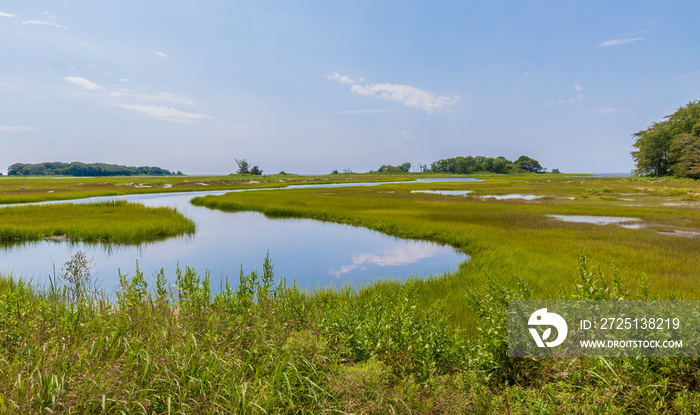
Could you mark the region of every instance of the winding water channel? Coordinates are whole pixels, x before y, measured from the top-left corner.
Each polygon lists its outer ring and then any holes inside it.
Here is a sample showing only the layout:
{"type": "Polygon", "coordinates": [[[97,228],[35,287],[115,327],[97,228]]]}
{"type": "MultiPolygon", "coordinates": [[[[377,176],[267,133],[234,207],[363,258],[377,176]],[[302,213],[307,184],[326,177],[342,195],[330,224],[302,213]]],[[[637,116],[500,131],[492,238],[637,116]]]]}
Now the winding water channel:
{"type": "MultiPolygon", "coordinates": [[[[73,200],[68,203],[88,203],[107,200],[126,200],[150,206],[168,206],[176,208],[197,223],[197,230],[194,236],[172,238],[162,241],[131,246],[45,241],[0,247],[0,273],[12,274],[41,286],[47,283],[49,275],[60,272],[66,261],[79,250],[94,260],[93,274],[106,292],[113,292],[118,285],[118,270],[133,276],[137,263],[148,278],[163,268],[168,279],[173,283],[176,266],[193,268],[203,275],[206,269],[210,272],[212,291],[218,291],[226,277],[235,286],[241,266],[246,273],[253,269],[260,270],[262,262],[268,251],[277,277],[284,276],[288,282],[295,281],[301,288],[334,287],[350,284],[357,286],[379,278],[393,278],[404,279],[410,276],[437,274],[456,269],[468,256],[447,246],[421,241],[403,240],[363,228],[304,219],[270,219],[261,214],[252,212],[224,212],[191,205],[189,201],[196,196],[227,193],[227,191],[146,194],[73,200]]],[[[288,188],[333,187],[345,185],[319,185],[291,186],[288,188]]],[[[382,183],[355,183],[350,185],[376,185],[382,183]]],[[[429,179],[421,181],[451,181],[429,179]]]]}

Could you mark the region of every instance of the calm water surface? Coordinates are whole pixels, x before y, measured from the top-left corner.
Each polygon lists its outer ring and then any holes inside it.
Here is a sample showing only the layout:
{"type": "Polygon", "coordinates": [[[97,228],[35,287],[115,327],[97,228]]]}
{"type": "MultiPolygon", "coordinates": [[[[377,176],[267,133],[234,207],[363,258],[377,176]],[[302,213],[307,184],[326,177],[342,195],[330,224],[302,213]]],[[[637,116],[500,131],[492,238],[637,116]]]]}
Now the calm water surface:
{"type": "MultiPolygon", "coordinates": [[[[389,277],[402,279],[414,275],[439,274],[456,268],[469,257],[450,247],[421,241],[402,240],[362,228],[304,219],[269,219],[258,213],[248,212],[231,213],[194,206],[188,202],[194,197],[209,194],[223,194],[227,191],[138,195],[84,199],[71,202],[84,203],[120,199],[141,203],[147,206],[172,206],[196,222],[198,230],[194,236],[172,238],[162,241],[134,246],[122,246],[44,241],[0,248],[0,273],[12,273],[41,285],[47,283],[49,274],[59,273],[67,260],[78,251],[82,251],[95,261],[93,273],[109,293],[118,286],[118,269],[133,276],[137,261],[141,270],[149,277],[163,267],[170,282],[174,282],[176,266],[194,268],[201,274],[208,269],[211,274],[212,290],[217,291],[227,276],[232,283],[237,283],[241,265],[246,273],[253,269],[260,270],[262,262],[268,251],[277,277],[284,276],[288,282],[295,281],[303,288],[309,288],[363,284],[379,278],[389,277]]],[[[335,185],[320,185],[315,187],[332,187],[335,185]]]]}

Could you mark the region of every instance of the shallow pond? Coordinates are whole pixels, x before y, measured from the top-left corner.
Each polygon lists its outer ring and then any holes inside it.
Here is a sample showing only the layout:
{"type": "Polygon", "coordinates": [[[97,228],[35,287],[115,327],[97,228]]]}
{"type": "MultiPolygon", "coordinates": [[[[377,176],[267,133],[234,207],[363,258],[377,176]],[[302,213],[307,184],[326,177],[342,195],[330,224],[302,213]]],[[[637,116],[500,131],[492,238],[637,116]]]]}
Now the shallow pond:
{"type": "MultiPolygon", "coordinates": [[[[404,279],[413,275],[440,274],[457,268],[468,256],[449,247],[432,243],[394,238],[368,229],[304,219],[269,219],[260,213],[246,212],[231,213],[194,206],[189,203],[192,197],[208,194],[224,194],[225,190],[189,193],[172,193],[84,199],[71,202],[87,203],[105,200],[124,199],[150,206],[173,206],[195,221],[198,230],[194,236],[173,238],[162,241],[134,246],[122,246],[46,241],[42,241],[0,248],[0,273],[12,273],[41,285],[47,283],[49,274],[60,273],[66,261],[79,250],[94,260],[93,273],[106,291],[111,292],[118,286],[118,269],[132,277],[137,262],[146,276],[150,277],[162,267],[171,283],[175,281],[174,272],[177,265],[191,267],[201,274],[206,270],[210,270],[212,290],[217,292],[227,276],[235,286],[241,266],[246,273],[253,269],[260,270],[264,258],[268,251],[277,277],[284,276],[288,282],[294,281],[303,288],[338,286],[347,284],[360,285],[379,278],[393,278],[404,279]]],[[[327,185],[313,187],[333,187],[327,185]]]]}
{"type": "Polygon", "coordinates": [[[643,224],[639,223],[642,220],[638,218],[624,217],[598,216],[576,215],[555,215],[545,215],[551,218],[567,222],[578,223],[587,223],[599,225],[606,225],[613,224],[632,229],[637,229],[643,227],[643,224]]]}
{"type": "Polygon", "coordinates": [[[492,198],[498,200],[522,199],[525,200],[533,200],[544,197],[542,196],[534,195],[512,194],[509,194],[505,195],[484,195],[479,197],[486,199],[487,198],[492,198]]]}
{"type": "Polygon", "coordinates": [[[419,193],[436,194],[452,196],[466,196],[473,191],[465,190],[411,190],[411,193],[419,193]]]}

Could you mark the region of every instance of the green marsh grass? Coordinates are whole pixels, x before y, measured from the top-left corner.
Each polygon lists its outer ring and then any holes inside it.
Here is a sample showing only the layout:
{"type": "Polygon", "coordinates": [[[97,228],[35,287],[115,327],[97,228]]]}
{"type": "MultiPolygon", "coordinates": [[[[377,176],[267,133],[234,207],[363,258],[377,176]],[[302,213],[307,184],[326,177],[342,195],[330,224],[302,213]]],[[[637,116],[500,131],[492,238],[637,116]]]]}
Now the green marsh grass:
{"type": "MultiPolygon", "coordinates": [[[[122,276],[115,303],[99,293],[74,289],[90,279],[90,268],[77,256],[67,263],[59,284],[42,291],[12,277],[0,277],[0,413],[288,414],[359,413],[373,414],[550,413],[696,413],[700,409],[697,376],[700,372],[699,359],[509,358],[506,354],[505,304],[511,299],[527,298],[533,292],[521,278],[514,287],[505,286],[495,274],[480,290],[462,288],[460,295],[476,316],[479,330],[471,336],[447,323],[445,304],[438,302],[425,309],[417,303],[422,286],[416,279],[401,283],[375,283],[353,289],[303,291],[283,283],[275,284],[272,263],[266,258],[261,272],[241,273],[237,286],[226,285],[213,296],[207,277],[191,269],[177,269],[171,286],[163,272],[150,279],[137,270],[133,276],[122,276]]],[[[593,287],[609,287],[595,291],[596,299],[636,295],[597,270],[584,257],[579,258],[570,298],[587,298],[593,287]]]]}
{"type": "Polygon", "coordinates": [[[184,234],[194,234],[196,226],[193,221],[185,217],[175,209],[164,207],[155,208],[124,201],[79,204],[64,203],[56,204],[0,207],[0,243],[17,243],[52,238],[66,239],[73,241],[131,244],[157,240],[184,234]]]}
{"type": "MultiPolygon", "coordinates": [[[[472,256],[454,273],[405,281],[380,281],[360,287],[303,291],[293,286],[271,284],[272,264],[266,259],[262,271],[242,275],[213,294],[208,277],[186,267],[169,276],[122,275],[115,303],[103,294],[71,289],[71,282],[86,281],[80,267],[64,273],[63,284],[41,290],[10,276],[0,276],[0,413],[222,413],[243,414],[304,413],[541,413],[656,413],[691,414],[700,412],[699,359],[627,359],[623,358],[521,359],[507,357],[504,321],[507,300],[526,298],[584,298],[593,291],[597,298],[697,298],[698,239],[658,234],[663,229],[699,230],[699,183],[555,175],[518,176],[485,176],[485,182],[453,183],[406,183],[367,187],[239,193],[198,199],[195,203],[225,210],[256,210],[275,217],[306,217],[363,226],[393,235],[448,243],[472,256]],[[545,217],[549,214],[566,214],[638,217],[649,225],[642,229],[561,222],[545,217]],[[482,199],[476,196],[514,193],[546,196],[533,201],[482,199]],[[413,189],[474,191],[467,197],[409,193],[413,189]],[[606,189],[601,196],[569,200],[591,189],[606,189]],[[621,278],[610,277],[614,265],[621,278]]],[[[193,190],[265,185],[227,179],[209,188],[186,183],[193,190]]],[[[62,195],[74,198],[89,191],[73,186],[62,195]]]]}
{"type": "MultiPolygon", "coordinates": [[[[450,323],[472,328],[474,317],[457,293],[464,287],[480,287],[487,276],[497,276],[511,284],[516,274],[530,284],[537,296],[546,297],[567,289],[579,253],[584,252],[592,261],[603,264],[614,264],[631,283],[645,275],[654,283],[656,295],[663,296],[673,292],[683,292],[692,296],[699,294],[696,282],[700,261],[700,238],[672,236],[658,231],[671,229],[700,232],[700,212],[697,205],[683,206],[665,206],[666,201],[683,200],[674,195],[660,196],[653,192],[639,191],[637,182],[614,178],[589,178],[552,175],[489,177],[483,182],[389,184],[365,188],[303,189],[280,192],[247,192],[195,198],[193,204],[225,210],[254,210],[273,217],[303,217],[362,226],[395,236],[433,241],[448,244],[472,257],[453,275],[431,278],[419,283],[421,302],[426,306],[444,298],[451,316],[450,323]],[[647,226],[640,229],[628,229],[615,225],[600,225],[559,221],[546,215],[590,215],[640,218],[647,226]],[[534,201],[483,199],[477,196],[512,193],[548,196],[534,201]],[[416,189],[431,190],[472,190],[468,197],[409,192],[416,189]],[[611,198],[570,199],[591,188],[604,189],[602,193],[611,198]],[[628,193],[634,193],[634,202],[626,201],[628,193]]],[[[700,190],[700,186],[682,182],[679,187],[700,190]]],[[[646,186],[665,188],[672,184],[665,182],[646,186]]]]}
{"type": "Polygon", "coordinates": [[[344,174],[313,176],[286,174],[266,175],[265,176],[232,174],[224,176],[124,176],[98,177],[48,177],[42,176],[30,177],[0,176],[0,204],[27,203],[85,198],[103,196],[115,196],[131,194],[179,192],[259,188],[275,188],[298,184],[315,184],[390,181],[403,181],[418,177],[431,177],[435,176],[396,174],[344,174]]]}

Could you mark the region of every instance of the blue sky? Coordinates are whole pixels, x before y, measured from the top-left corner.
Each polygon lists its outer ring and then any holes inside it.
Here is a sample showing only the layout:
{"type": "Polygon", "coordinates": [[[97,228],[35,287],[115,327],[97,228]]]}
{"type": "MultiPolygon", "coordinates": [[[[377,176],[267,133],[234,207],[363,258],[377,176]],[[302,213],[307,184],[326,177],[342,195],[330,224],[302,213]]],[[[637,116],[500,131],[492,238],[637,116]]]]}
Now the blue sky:
{"type": "Polygon", "coordinates": [[[244,158],[268,172],[327,173],[335,169],[362,172],[385,164],[424,163],[459,155],[504,156],[513,160],[524,153],[540,161],[543,166],[569,172],[627,172],[633,169],[631,135],[690,101],[700,99],[700,1],[488,1],[428,2],[214,1],[4,1],[0,6],[0,172],[14,162],[75,161],[158,166],[191,174],[233,172],[236,158],[244,158]]]}

